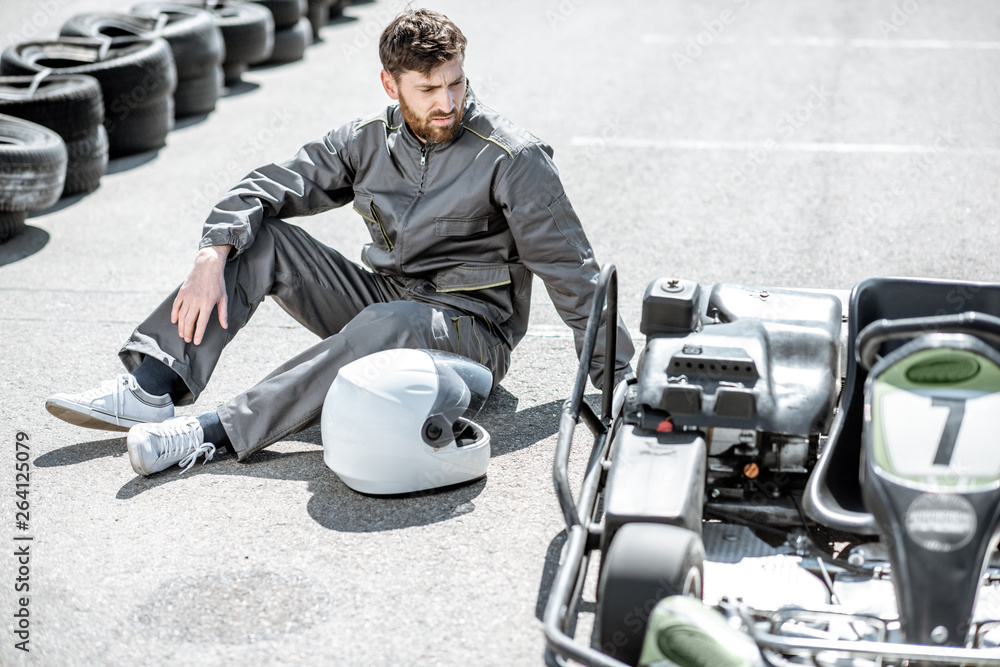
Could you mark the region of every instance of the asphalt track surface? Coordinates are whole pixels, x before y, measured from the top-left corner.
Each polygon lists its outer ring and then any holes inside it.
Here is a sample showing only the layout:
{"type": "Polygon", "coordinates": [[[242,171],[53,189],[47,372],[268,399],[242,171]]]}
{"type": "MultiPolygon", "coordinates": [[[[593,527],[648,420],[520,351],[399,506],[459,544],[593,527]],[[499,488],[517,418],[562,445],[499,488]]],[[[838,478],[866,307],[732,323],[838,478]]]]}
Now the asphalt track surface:
{"type": "MultiPolygon", "coordinates": [[[[209,117],[179,123],[160,151],[113,161],[100,189],[33,216],[24,235],[0,247],[0,416],[0,645],[2,665],[208,665],[281,664],[540,665],[544,644],[539,617],[561,545],[561,516],[550,484],[557,416],[576,370],[572,342],[538,281],[531,329],[481,419],[494,438],[488,478],[457,490],[414,498],[380,499],[354,494],[323,465],[317,430],[297,435],[242,463],[227,455],[181,476],[176,469],[144,479],[133,474],[118,434],[74,428],[47,415],[42,402],[51,392],[87,389],[121,371],[115,353],[134,326],[188,272],[205,215],[220,192],[256,165],[289,157],[303,143],[387,103],[378,83],[377,34],[404,3],[381,1],[349,7],[348,19],[328,26],[302,62],[251,71],[209,117]],[[15,649],[17,549],[30,543],[30,654],[15,649]],[[15,528],[15,438],[19,431],[31,436],[30,521],[27,531],[15,528]]],[[[726,0],[441,2],[433,6],[450,15],[468,35],[467,71],[479,97],[554,146],[567,189],[601,261],[619,266],[624,317],[637,338],[641,295],[653,277],[672,275],[707,282],[848,289],[866,276],[895,275],[998,281],[1000,153],[1000,5],[991,2],[726,0]]],[[[191,414],[213,408],[313,342],[313,337],[269,302],[226,352],[211,385],[191,414]]],[[[128,10],[125,0],[2,0],[0,47],[35,36],[53,37],[66,17],[87,10],[128,10]]],[[[301,222],[315,236],[355,258],[366,229],[348,208],[301,222]]]]}

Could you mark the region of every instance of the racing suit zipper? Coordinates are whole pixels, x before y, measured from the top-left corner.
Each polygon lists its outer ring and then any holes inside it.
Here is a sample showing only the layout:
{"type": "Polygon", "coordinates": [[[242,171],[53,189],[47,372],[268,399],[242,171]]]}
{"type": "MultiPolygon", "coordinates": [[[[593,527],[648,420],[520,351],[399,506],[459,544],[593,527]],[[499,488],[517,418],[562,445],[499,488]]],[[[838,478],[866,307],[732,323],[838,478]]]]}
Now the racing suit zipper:
{"type": "Polygon", "coordinates": [[[402,247],[402,241],[407,222],[422,198],[425,190],[427,177],[427,160],[428,148],[425,143],[420,150],[420,164],[421,170],[419,187],[415,197],[406,210],[401,218],[397,235],[397,245],[400,246],[400,251],[396,255],[396,263],[397,269],[402,275],[403,254],[402,247]]]}

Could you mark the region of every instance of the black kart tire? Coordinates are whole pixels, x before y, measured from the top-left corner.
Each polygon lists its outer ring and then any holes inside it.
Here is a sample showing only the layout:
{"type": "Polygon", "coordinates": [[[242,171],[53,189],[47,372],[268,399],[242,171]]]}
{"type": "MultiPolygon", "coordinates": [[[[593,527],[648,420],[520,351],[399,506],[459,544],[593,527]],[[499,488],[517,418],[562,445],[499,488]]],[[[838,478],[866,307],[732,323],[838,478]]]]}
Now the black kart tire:
{"type": "Polygon", "coordinates": [[[179,118],[193,115],[209,113],[215,109],[217,100],[222,95],[223,81],[223,69],[221,65],[217,65],[213,69],[198,77],[179,81],[177,89],[174,94],[175,108],[175,116],[179,118]]]}
{"type": "Polygon", "coordinates": [[[41,210],[55,204],[61,196],[66,176],[67,152],[65,143],[57,133],[43,126],[11,116],[0,115],[0,211],[12,212],[41,210]]]}
{"type": "Polygon", "coordinates": [[[101,46],[91,39],[64,37],[57,41],[29,42],[8,47],[0,57],[0,74],[31,74],[47,67],[61,74],[89,74],[100,81],[105,109],[104,124],[108,133],[111,156],[125,155],[136,146],[143,146],[140,150],[149,150],[163,145],[163,137],[159,134],[172,126],[172,96],[177,84],[176,73],[169,45],[164,39],[139,39],[133,43],[113,45],[101,60],[101,46]],[[151,108],[163,108],[163,99],[171,99],[169,123],[162,119],[156,123],[154,132],[150,122],[140,123],[143,127],[150,127],[152,133],[140,141],[132,130],[127,130],[128,137],[119,136],[123,127],[135,125],[127,119],[151,108]]]}
{"type": "Polygon", "coordinates": [[[0,75],[33,74],[48,67],[60,74],[87,74],[97,79],[101,84],[106,116],[113,116],[123,109],[154,102],[172,93],[176,86],[176,71],[169,45],[162,39],[141,39],[129,44],[113,45],[107,52],[103,60],[99,59],[101,47],[93,39],[64,37],[58,40],[21,43],[8,47],[0,57],[0,75]]]}
{"type": "Polygon", "coordinates": [[[225,44],[221,30],[216,24],[212,13],[203,9],[179,3],[157,2],[144,2],[134,6],[131,11],[135,14],[157,19],[162,15],[167,15],[167,22],[163,29],[162,36],[171,46],[179,81],[203,76],[225,60],[225,44]]]}
{"type": "Polygon", "coordinates": [[[172,96],[167,96],[154,104],[133,110],[128,116],[116,122],[114,126],[108,129],[110,144],[109,153],[111,157],[119,157],[154,150],[164,146],[166,137],[174,124],[174,101],[172,96]]]}
{"type": "Polygon", "coordinates": [[[313,40],[318,40],[320,36],[320,29],[329,23],[330,15],[330,8],[331,0],[309,0],[307,15],[311,25],[313,40]]]}
{"type": "Polygon", "coordinates": [[[247,63],[240,62],[238,63],[231,63],[223,66],[224,76],[224,82],[226,86],[232,86],[239,83],[241,80],[243,73],[245,73],[248,67],[247,63]]]}
{"type": "Polygon", "coordinates": [[[344,14],[344,9],[351,4],[350,0],[333,0],[329,6],[328,13],[329,15],[328,20],[336,19],[342,17],[344,14]]]}
{"type": "Polygon", "coordinates": [[[597,632],[600,651],[631,666],[638,663],[645,637],[647,620],[658,601],[672,595],[689,595],[702,597],[704,549],[700,536],[691,530],[671,525],[647,523],[627,523],[616,532],[602,562],[597,595],[597,632]]]}
{"type": "Polygon", "coordinates": [[[250,0],[267,8],[271,12],[276,31],[293,27],[297,24],[302,17],[306,15],[308,8],[307,0],[250,0]]]}
{"type": "Polygon", "coordinates": [[[253,2],[241,0],[213,0],[207,5],[201,0],[183,0],[184,4],[201,7],[212,13],[216,24],[220,29],[225,45],[225,58],[223,65],[226,84],[238,82],[249,64],[255,64],[267,61],[271,56],[273,50],[275,29],[272,13],[268,8],[253,2]]]}
{"type": "Polygon", "coordinates": [[[276,64],[294,62],[302,59],[307,48],[311,43],[312,28],[308,18],[302,18],[294,27],[275,31],[274,47],[271,58],[268,63],[276,64]]]}
{"type": "Polygon", "coordinates": [[[107,133],[103,125],[98,125],[90,135],[66,143],[68,159],[66,178],[62,194],[64,196],[90,192],[97,188],[106,171],[109,157],[109,146],[107,133]]]}
{"type": "Polygon", "coordinates": [[[20,233],[24,228],[27,215],[27,211],[8,212],[0,211],[0,243],[3,243],[20,233]]]}
{"type": "Polygon", "coordinates": [[[103,121],[104,110],[100,84],[93,77],[80,75],[65,76],[61,75],[50,75],[41,81],[34,94],[26,98],[34,76],[0,77],[0,113],[18,117],[52,129],[68,142],[88,135],[103,121]]]}

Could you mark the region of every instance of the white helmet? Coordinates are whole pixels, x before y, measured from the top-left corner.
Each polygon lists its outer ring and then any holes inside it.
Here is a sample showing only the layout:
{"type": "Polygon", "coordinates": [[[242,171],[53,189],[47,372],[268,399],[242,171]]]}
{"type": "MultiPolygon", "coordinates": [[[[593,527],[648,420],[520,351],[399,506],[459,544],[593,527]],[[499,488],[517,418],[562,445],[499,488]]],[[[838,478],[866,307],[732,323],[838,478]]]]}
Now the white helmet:
{"type": "Polygon", "coordinates": [[[488,433],[470,420],[481,408],[492,387],[492,374],[487,368],[460,355],[434,350],[394,349],[372,354],[345,365],[332,383],[322,410],[321,427],[325,462],[351,489],[368,494],[395,494],[426,490],[473,480],[485,475],[490,455],[490,438],[488,433]]]}

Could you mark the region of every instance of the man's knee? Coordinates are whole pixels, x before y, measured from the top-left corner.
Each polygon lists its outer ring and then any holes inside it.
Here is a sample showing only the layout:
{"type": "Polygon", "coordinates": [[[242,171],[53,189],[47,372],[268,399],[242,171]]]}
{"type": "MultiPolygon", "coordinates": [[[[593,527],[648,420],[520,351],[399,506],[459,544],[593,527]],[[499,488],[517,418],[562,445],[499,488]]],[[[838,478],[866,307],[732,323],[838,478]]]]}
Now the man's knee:
{"type": "Polygon", "coordinates": [[[393,343],[395,347],[418,347],[425,346],[431,333],[436,312],[442,320],[444,315],[425,304],[402,300],[398,301],[373,304],[366,307],[344,328],[344,332],[362,329],[377,342],[393,343]]]}

